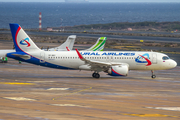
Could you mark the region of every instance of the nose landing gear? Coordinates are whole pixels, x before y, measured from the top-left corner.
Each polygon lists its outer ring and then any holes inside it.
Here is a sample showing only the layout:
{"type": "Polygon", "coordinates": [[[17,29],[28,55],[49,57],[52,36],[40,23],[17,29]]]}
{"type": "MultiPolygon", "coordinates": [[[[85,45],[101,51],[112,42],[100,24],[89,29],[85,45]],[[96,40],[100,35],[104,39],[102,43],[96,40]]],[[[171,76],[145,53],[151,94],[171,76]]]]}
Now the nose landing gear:
{"type": "Polygon", "coordinates": [[[100,78],[100,77],[99,73],[94,72],[92,75],[93,78],[100,78]]]}
{"type": "Polygon", "coordinates": [[[152,70],[151,69],[152,76],[150,77],[155,78],[156,78],[156,75],[154,75],[154,71],[152,70]]]}

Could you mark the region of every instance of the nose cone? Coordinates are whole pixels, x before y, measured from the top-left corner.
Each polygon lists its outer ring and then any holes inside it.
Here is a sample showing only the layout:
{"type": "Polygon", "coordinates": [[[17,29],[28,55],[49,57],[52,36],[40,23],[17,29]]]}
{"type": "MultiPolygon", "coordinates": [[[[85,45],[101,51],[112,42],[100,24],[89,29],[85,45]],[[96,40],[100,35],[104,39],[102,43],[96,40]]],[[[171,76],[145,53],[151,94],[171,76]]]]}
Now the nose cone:
{"type": "Polygon", "coordinates": [[[177,62],[173,60],[171,62],[171,67],[174,68],[177,66],[177,62]]]}
{"type": "Polygon", "coordinates": [[[169,65],[170,69],[175,68],[177,66],[177,62],[173,60],[172,59],[169,63],[169,65]]]}

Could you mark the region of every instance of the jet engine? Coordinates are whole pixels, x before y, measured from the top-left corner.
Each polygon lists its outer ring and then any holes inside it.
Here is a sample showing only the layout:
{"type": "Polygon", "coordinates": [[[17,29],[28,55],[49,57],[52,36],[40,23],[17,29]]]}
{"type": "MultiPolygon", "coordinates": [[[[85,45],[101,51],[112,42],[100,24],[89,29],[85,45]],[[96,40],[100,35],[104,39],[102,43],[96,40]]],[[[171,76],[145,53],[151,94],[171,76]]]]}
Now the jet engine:
{"type": "Polygon", "coordinates": [[[110,68],[109,69],[107,72],[109,75],[114,76],[127,76],[128,74],[129,66],[127,65],[119,65],[117,66],[113,66],[110,68]]]}

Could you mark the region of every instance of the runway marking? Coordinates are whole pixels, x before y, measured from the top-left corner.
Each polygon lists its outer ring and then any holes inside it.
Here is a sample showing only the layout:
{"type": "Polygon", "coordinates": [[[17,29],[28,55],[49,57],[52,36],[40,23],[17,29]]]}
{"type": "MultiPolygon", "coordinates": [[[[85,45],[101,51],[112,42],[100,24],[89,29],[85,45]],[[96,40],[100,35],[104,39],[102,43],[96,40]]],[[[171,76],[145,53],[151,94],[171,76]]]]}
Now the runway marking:
{"type": "Polygon", "coordinates": [[[63,97],[74,94],[82,92],[88,90],[92,89],[92,87],[85,89],[75,92],[63,95],[59,97],[56,97],[51,100],[53,100],[63,97]]]}
{"type": "Polygon", "coordinates": [[[83,106],[72,104],[50,104],[56,106],[60,106],[65,107],[63,106],[70,107],[85,107],[83,106]]]}
{"type": "Polygon", "coordinates": [[[22,97],[3,97],[3,98],[12,100],[21,101],[35,101],[37,100],[33,99],[22,97]]]}
{"type": "Polygon", "coordinates": [[[148,108],[154,109],[167,110],[176,111],[180,111],[180,107],[145,107],[148,108]]]}
{"type": "Polygon", "coordinates": [[[160,114],[122,114],[125,115],[133,116],[142,117],[179,117],[177,116],[173,116],[160,114]]]}
{"type": "Polygon", "coordinates": [[[4,84],[17,85],[34,85],[34,83],[24,83],[12,82],[0,82],[0,84],[4,84]]]}
{"type": "Polygon", "coordinates": [[[69,88],[48,88],[50,89],[46,89],[49,90],[69,90],[69,88]]]}

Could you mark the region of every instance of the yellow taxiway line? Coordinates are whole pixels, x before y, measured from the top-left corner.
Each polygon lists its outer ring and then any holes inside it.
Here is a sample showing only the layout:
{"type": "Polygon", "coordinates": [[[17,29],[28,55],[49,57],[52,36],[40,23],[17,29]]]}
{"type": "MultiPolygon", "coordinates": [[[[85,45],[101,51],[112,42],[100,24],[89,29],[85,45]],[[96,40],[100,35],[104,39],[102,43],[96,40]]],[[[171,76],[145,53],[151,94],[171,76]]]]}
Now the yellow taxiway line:
{"type": "Polygon", "coordinates": [[[24,83],[12,82],[0,82],[0,84],[4,84],[17,85],[34,85],[34,83],[24,83]]]}

